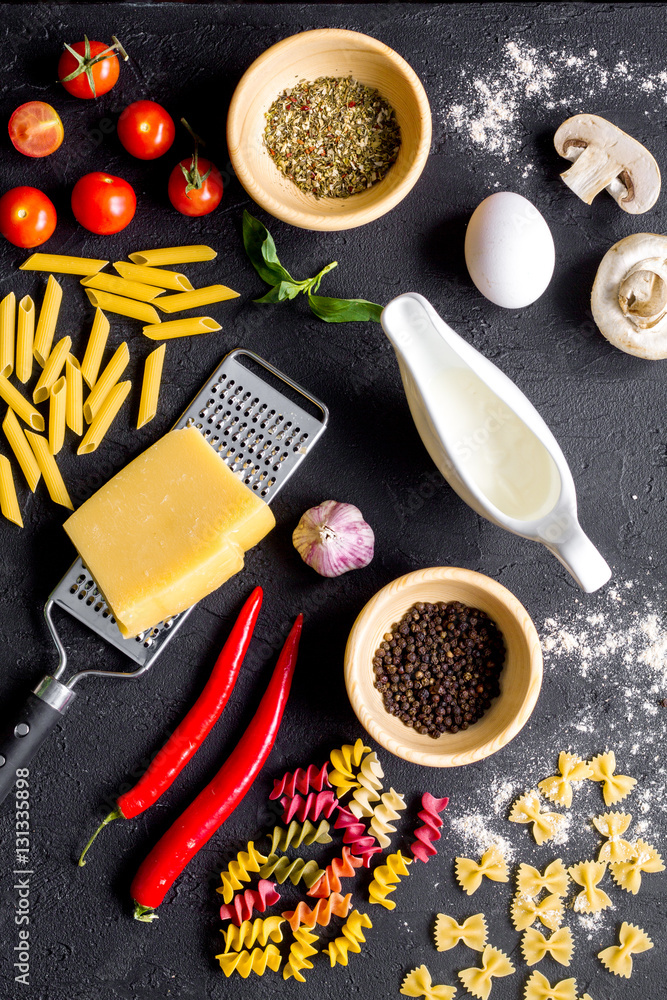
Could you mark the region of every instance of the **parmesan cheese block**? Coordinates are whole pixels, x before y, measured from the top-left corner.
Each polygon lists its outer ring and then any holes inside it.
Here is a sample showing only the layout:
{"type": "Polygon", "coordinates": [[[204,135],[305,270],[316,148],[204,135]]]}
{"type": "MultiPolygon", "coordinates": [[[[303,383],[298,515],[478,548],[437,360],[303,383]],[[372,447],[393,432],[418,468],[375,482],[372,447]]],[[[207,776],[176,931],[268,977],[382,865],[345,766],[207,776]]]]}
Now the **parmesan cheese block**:
{"type": "Polygon", "coordinates": [[[188,428],[169,432],[119,472],[66,521],[64,527],[107,602],[124,637],[133,637],[198,602],[242,568],[244,553],[262,539],[276,523],[268,505],[252,491],[231,470],[195,428],[188,428]]]}

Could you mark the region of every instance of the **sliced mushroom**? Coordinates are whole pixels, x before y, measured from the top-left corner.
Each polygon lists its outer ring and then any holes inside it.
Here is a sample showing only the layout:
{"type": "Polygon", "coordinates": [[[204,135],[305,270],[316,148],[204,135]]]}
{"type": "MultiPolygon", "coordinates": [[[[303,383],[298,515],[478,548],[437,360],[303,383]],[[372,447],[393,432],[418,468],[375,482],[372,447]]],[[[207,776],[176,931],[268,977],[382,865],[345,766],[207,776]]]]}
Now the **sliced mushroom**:
{"type": "Polygon", "coordinates": [[[643,145],[604,118],[595,115],[581,114],[570,118],[561,124],[554,136],[555,148],[560,155],[573,162],[573,166],[560,175],[571,190],[587,204],[591,204],[596,195],[606,189],[623,210],[631,214],[643,214],[654,205],[660,193],[661,177],[657,162],[643,145]]]}
{"type": "Polygon", "coordinates": [[[591,299],[593,317],[602,334],[615,346],[629,354],[649,360],[667,359],[667,236],[641,233],[629,236],[616,243],[603,257],[594,282],[591,299]]]}

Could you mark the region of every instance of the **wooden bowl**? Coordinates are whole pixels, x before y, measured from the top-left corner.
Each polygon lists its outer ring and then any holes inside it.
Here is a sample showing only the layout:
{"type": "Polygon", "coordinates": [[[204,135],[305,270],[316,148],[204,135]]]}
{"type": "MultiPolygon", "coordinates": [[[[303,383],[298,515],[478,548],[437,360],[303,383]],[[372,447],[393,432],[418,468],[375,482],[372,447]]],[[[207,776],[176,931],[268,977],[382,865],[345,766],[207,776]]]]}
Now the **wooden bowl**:
{"type": "Polygon", "coordinates": [[[435,567],[410,573],[395,580],[379,591],[363,608],[350,633],[345,654],[345,680],[351,704],[361,723],[374,740],[392,753],[411,762],[434,767],[455,767],[483,759],[502,748],[516,736],[531,715],[540,691],[543,667],[539,637],[533,623],[524,607],[506,588],[483,574],[461,568],[435,567]],[[447,602],[455,600],[484,611],[498,624],[506,643],[506,657],[500,680],[501,692],[481,719],[467,729],[454,734],[446,733],[435,739],[409,728],[385,710],[381,695],[374,687],[373,654],[387,632],[415,602],[447,602]]]}
{"type": "Polygon", "coordinates": [[[285,222],[301,228],[324,231],[343,230],[360,226],[378,218],[398,204],[413,187],[424,167],[431,144],[431,116],[428,100],[420,80],[405,60],[382,42],[359,32],[340,29],[318,29],[293,35],[272,46],[253,62],[240,81],[232,98],[227,121],[227,139],[230,158],[234,171],[248,194],[266,211],[285,222]],[[265,113],[276,98],[287,88],[302,80],[312,81],[321,76],[351,76],[363,84],[376,88],[393,107],[401,130],[402,142],[398,157],[383,179],[364,192],[345,198],[316,198],[301,191],[277,169],[263,143],[265,113]]]}

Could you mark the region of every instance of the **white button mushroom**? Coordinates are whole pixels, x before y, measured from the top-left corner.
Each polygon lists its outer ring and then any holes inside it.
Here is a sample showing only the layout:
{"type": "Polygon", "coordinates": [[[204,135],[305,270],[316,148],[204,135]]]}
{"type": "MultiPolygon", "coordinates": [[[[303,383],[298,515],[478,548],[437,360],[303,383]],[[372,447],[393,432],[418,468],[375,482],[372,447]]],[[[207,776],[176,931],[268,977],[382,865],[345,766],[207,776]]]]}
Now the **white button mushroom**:
{"type": "Polygon", "coordinates": [[[573,162],[573,166],[560,175],[573,192],[587,204],[591,204],[597,194],[606,189],[623,210],[631,214],[643,214],[654,205],[660,193],[661,177],[657,162],[643,145],[604,118],[595,115],[581,114],[565,120],[555,133],[554,144],[558,154],[573,162]]]}
{"type": "Polygon", "coordinates": [[[605,255],[599,267],[592,290],[591,303],[593,317],[602,334],[615,346],[629,354],[649,360],[659,360],[667,357],[667,236],[642,233],[629,236],[616,243],[605,255]]]}

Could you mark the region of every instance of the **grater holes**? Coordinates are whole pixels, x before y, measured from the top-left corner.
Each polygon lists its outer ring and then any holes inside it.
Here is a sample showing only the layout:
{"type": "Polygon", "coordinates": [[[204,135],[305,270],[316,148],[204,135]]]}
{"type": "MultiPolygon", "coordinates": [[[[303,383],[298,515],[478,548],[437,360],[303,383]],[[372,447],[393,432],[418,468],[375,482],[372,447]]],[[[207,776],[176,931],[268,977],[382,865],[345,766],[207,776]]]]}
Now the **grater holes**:
{"type": "Polygon", "coordinates": [[[288,453],[284,451],[280,456],[276,463],[273,466],[273,471],[279,471],[280,467],[283,463],[288,457],[288,453]]]}

